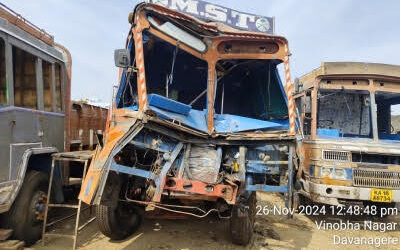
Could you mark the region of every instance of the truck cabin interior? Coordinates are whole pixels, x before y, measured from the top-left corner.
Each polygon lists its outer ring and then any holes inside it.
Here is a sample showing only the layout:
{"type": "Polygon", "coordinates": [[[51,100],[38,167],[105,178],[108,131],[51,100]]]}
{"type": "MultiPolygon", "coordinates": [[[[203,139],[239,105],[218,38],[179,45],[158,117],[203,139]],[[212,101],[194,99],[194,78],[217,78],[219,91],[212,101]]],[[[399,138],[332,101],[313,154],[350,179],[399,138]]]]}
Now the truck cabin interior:
{"type": "MultiPolygon", "coordinates": [[[[242,59],[229,59],[219,60],[216,64],[216,69],[209,69],[208,62],[180,48],[181,43],[189,44],[198,51],[207,50],[206,44],[203,40],[201,33],[189,33],[175,25],[170,37],[179,37],[185,41],[178,40],[175,44],[166,41],[147,30],[143,30],[143,41],[145,70],[149,108],[163,113],[162,118],[173,120],[175,118],[185,120],[182,124],[201,131],[207,131],[206,119],[207,107],[208,74],[210,70],[216,70],[214,106],[215,118],[225,124],[217,127],[217,132],[233,132],[249,130],[273,129],[281,129],[287,126],[288,113],[285,94],[277,70],[278,60],[242,59]],[[247,125],[239,125],[236,131],[230,125],[226,126],[225,120],[234,120],[239,123],[243,120],[247,125]],[[249,123],[257,123],[257,120],[270,121],[268,125],[252,125],[249,123]],[[166,108],[171,106],[172,104],[176,108],[166,108]],[[251,119],[242,120],[242,117],[251,119]]],[[[122,79],[117,100],[118,108],[138,109],[137,86],[136,73],[127,73],[126,85],[122,79]]],[[[134,49],[131,48],[131,58],[134,58],[134,49]]],[[[164,25],[155,24],[162,31],[164,25]]],[[[149,23],[155,23],[152,18],[149,23]]],[[[233,46],[228,43],[223,46],[233,46]]]]}
{"type": "MultiPolygon", "coordinates": [[[[353,91],[347,90],[320,90],[318,96],[317,127],[317,133],[319,137],[340,137],[363,138],[373,138],[372,113],[371,107],[370,94],[368,91],[354,90],[353,91]]],[[[376,113],[377,119],[378,138],[382,140],[400,140],[400,93],[376,91],[375,94],[375,100],[377,107],[376,113]]]]}
{"type": "Polygon", "coordinates": [[[378,133],[379,139],[388,140],[393,140],[400,141],[400,93],[376,92],[377,114],[378,129],[378,133]]]}
{"type": "Polygon", "coordinates": [[[370,107],[370,97],[369,92],[363,91],[321,90],[318,95],[317,128],[317,134],[321,137],[342,137],[365,138],[373,138],[372,121],[370,107]]]}

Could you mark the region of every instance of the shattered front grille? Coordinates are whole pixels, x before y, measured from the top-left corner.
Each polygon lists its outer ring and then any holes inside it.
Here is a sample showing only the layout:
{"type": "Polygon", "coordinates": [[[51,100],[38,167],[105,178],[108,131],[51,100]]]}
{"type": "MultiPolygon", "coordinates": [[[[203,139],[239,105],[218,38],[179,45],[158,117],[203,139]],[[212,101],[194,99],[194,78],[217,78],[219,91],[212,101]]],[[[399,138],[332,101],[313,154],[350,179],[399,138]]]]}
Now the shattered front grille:
{"type": "Polygon", "coordinates": [[[355,169],[353,172],[353,186],[367,187],[388,188],[396,189],[400,189],[400,172],[379,171],[359,169],[355,169]]]}
{"type": "Polygon", "coordinates": [[[351,153],[346,151],[339,151],[327,150],[323,150],[323,154],[322,156],[323,160],[341,161],[346,162],[351,161],[351,153]]]}

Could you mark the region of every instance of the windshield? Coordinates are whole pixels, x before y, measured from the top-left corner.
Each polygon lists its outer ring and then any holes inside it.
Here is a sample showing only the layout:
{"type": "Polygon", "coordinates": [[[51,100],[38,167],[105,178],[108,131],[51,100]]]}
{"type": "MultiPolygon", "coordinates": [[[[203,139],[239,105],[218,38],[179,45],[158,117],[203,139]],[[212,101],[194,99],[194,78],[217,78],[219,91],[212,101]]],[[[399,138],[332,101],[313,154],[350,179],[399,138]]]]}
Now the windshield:
{"type": "Polygon", "coordinates": [[[347,91],[335,90],[333,91],[321,90],[318,95],[318,104],[317,135],[321,137],[348,137],[369,138],[373,137],[371,122],[370,100],[368,91],[347,91]]]}
{"type": "Polygon", "coordinates": [[[268,60],[219,60],[216,68],[218,77],[217,82],[217,88],[215,102],[215,110],[217,114],[226,114],[237,115],[262,120],[287,119],[288,112],[285,100],[285,95],[282,89],[278,73],[277,74],[276,64],[268,60]]]}
{"type": "Polygon", "coordinates": [[[388,140],[400,140],[400,93],[380,92],[376,92],[376,98],[375,96],[377,107],[377,113],[378,133],[379,139],[388,140]]]}

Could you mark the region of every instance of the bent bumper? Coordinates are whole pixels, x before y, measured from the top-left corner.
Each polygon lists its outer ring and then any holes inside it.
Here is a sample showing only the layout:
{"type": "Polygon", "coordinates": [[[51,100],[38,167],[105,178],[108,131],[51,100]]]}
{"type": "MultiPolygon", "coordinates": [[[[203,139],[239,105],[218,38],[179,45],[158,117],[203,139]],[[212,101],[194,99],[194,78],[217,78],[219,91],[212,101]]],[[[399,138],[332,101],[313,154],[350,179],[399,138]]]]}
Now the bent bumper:
{"type": "MultiPolygon", "coordinates": [[[[365,201],[369,201],[370,199],[371,188],[359,187],[345,186],[331,185],[319,184],[307,181],[303,181],[304,191],[302,193],[315,202],[326,204],[335,205],[341,205],[339,201],[341,199],[350,200],[365,201]]],[[[400,202],[400,190],[392,190],[393,194],[393,202],[400,202]]]]}

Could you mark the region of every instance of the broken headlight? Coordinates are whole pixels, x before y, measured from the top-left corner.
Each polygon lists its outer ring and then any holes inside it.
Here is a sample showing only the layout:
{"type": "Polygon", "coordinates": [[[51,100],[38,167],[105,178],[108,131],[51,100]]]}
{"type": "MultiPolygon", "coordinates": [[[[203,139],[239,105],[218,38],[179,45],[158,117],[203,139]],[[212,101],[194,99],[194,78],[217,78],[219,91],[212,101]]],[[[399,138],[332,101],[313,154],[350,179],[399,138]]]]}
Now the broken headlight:
{"type": "Polygon", "coordinates": [[[347,177],[346,169],[344,168],[332,167],[322,166],[324,167],[320,167],[320,178],[328,177],[331,179],[346,180],[348,176],[347,177]]]}

